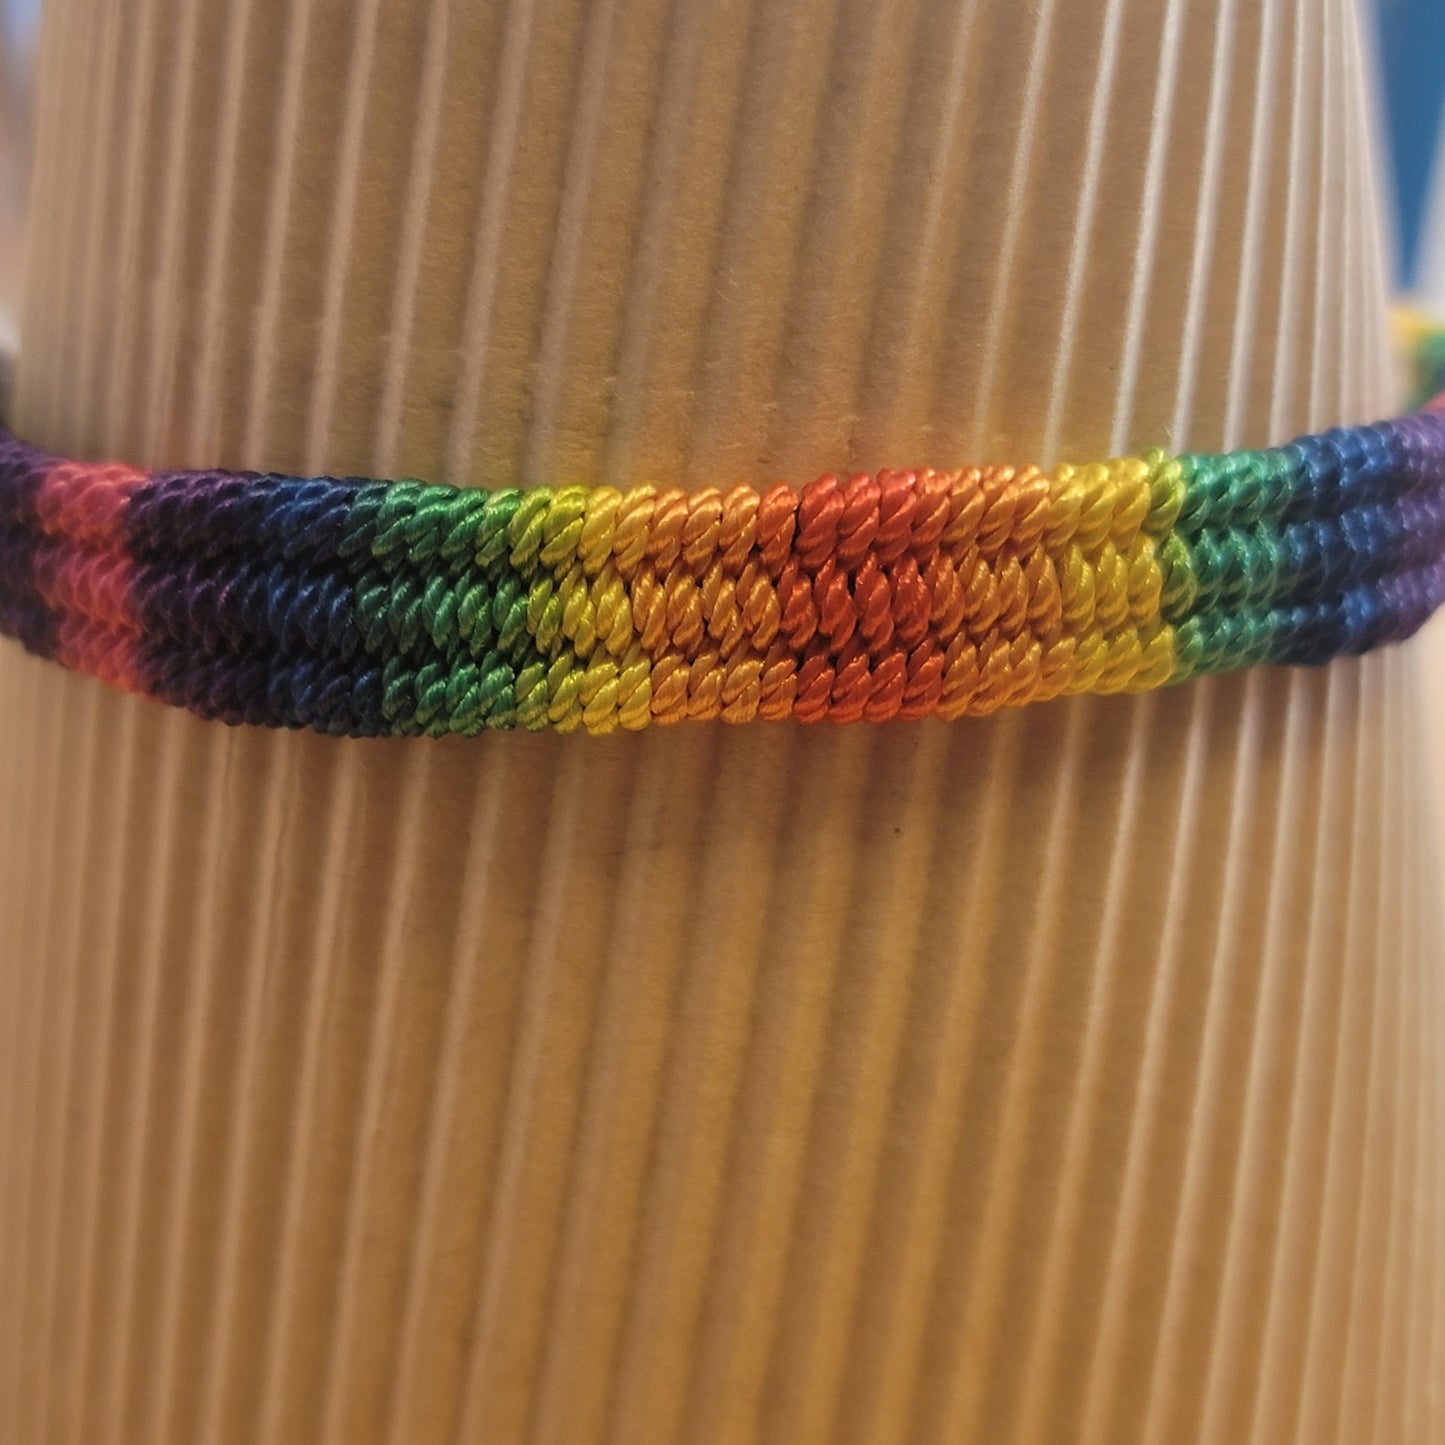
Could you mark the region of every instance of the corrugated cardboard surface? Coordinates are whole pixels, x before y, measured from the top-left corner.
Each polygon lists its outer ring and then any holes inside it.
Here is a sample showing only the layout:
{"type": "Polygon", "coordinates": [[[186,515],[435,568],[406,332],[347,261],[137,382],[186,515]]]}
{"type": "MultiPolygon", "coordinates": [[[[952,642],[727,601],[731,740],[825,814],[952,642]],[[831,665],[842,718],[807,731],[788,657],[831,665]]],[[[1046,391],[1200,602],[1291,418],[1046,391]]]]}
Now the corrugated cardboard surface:
{"type": "MultiPolygon", "coordinates": [[[[352,743],[205,726],[0,649],[0,1441],[702,1445],[921,1442],[1419,1442],[1445,1429],[1445,1167],[1439,883],[1422,691],[1430,640],[1320,673],[1270,673],[951,726],[695,728],[632,737],[352,743]]],[[[1392,408],[1365,84],[1349,0],[910,0],[295,0],[49,0],[18,422],[39,443],[137,460],[498,480],[802,480],[831,468],[1176,444],[1247,444],[1392,408]]]]}

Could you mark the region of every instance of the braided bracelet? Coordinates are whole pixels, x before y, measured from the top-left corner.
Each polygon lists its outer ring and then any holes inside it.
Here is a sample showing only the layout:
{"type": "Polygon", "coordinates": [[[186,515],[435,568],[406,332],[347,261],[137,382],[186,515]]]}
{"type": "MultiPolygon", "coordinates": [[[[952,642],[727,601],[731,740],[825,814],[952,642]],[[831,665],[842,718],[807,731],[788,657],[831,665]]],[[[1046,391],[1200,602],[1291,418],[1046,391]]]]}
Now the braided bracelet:
{"type": "MultiPolygon", "coordinates": [[[[1334,430],[1263,451],[1172,457],[1164,453],[1084,465],[896,471],[759,490],[569,487],[486,491],[431,484],[208,471],[148,471],[55,458],[0,432],[0,628],[41,656],[210,719],[356,735],[474,734],[488,728],[609,730],[716,717],[851,721],[978,715],[1064,694],[1142,691],[1203,673],[1270,663],[1317,664],[1410,635],[1445,599],[1445,394],[1416,415],[1334,430]]],[[[1439,383],[1445,357],[1434,335],[1418,350],[1439,383]]]]}

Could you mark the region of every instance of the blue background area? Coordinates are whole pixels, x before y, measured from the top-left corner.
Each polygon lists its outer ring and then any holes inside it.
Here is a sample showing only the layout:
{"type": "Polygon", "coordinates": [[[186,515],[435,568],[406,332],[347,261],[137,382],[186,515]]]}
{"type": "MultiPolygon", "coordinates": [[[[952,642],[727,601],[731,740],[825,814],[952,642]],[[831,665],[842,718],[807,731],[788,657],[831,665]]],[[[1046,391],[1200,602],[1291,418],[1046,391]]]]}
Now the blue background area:
{"type": "Polygon", "coordinates": [[[1421,226],[1426,212],[1427,192],[1445,115],[1445,0],[1375,0],[1384,82],[1385,113],[1399,215],[1400,279],[1408,286],[1416,277],[1421,226]]]}
{"type": "Polygon", "coordinates": [[[21,42],[32,41],[39,22],[42,0],[0,0],[0,12],[3,16],[7,30],[21,42]]]}

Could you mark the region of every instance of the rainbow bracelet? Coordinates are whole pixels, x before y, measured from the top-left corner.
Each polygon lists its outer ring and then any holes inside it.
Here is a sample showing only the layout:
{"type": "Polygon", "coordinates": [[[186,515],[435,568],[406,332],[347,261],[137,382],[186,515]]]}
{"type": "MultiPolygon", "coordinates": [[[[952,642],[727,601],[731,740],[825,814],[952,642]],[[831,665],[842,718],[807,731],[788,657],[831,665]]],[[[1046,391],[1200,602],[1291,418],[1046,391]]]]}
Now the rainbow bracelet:
{"type": "Polygon", "coordinates": [[[868,720],[979,715],[1065,694],[1143,691],[1199,674],[1269,663],[1316,664],[1411,635],[1445,599],[1445,395],[1418,413],[1378,424],[1337,429],[1262,451],[1171,457],[1161,451],[1097,464],[882,472],[765,490],[551,487],[489,491],[430,484],[207,471],[153,471],[59,459],[0,432],[0,628],[43,657],[210,719],[362,736],[467,734],[498,728],[606,731],[693,719],[868,720]]]}

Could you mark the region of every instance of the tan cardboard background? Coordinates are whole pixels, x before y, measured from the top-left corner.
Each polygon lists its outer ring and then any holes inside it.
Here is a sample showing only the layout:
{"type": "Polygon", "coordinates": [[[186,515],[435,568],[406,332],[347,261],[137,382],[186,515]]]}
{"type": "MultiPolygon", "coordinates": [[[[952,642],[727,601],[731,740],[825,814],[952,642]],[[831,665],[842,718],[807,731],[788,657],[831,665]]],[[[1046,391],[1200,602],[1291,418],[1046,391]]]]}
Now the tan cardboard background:
{"type": "MultiPolygon", "coordinates": [[[[1139,699],[1083,700],[983,722],[830,730],[704,727],[614,739],[491,737],[469,743],[349,742],[212,728],[0,651],[0,1442],[593,1442],[1423,1442],[1445,1429],[1445,1218],[1438,867],[1430,802],[1426,641],[1319,673],[1264,672],[1139,699]]],[[[39,443],[134,460],[497,480],[804,480],[827,468],[1256,442],[1393,407],[1365,78],[1351,0],[355,0],[48,0],[18,422],[39,443]]]]}

